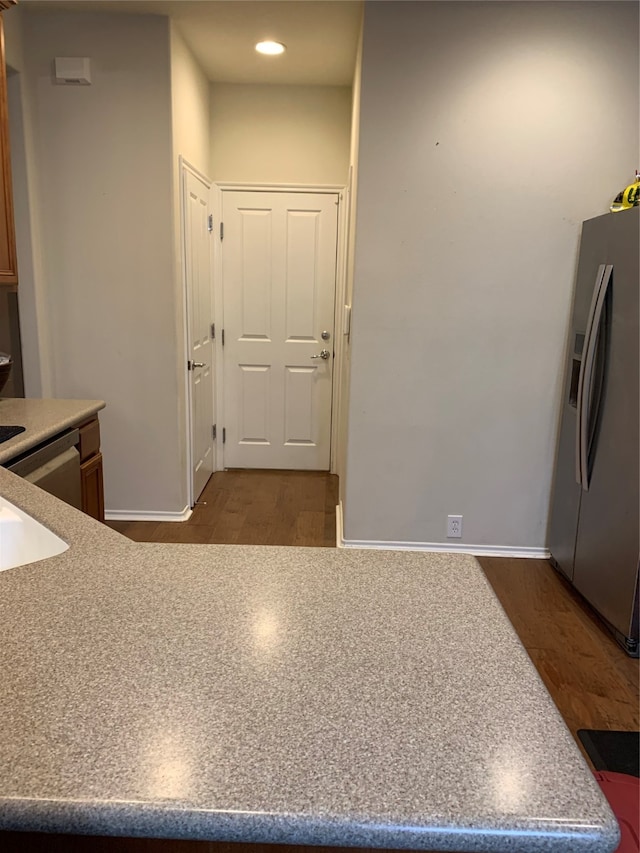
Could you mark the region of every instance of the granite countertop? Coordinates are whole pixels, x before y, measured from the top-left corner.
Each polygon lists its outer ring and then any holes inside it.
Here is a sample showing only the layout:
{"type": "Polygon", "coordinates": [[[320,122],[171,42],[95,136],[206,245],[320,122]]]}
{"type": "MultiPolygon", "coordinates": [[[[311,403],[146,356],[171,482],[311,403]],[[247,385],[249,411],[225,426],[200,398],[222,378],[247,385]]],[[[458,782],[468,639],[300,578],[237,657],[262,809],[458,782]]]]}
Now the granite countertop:
{"type": "Polygon", "coordinates": [[[86,420],[105,407],[105,402],[98,400],[28,399],[20,398],[0,398],[0,424],[25,426],[26,431],[0,444],[0,465],[27,451],[38,444],[74,425],[86,420]]]}
{"type": "Polygon", "coordinates": [[[0,468],[0,493],[66,539],[71,548],[49,560],[0,573],[1,673],[0,828],[93,834],[457,851],[601,851],[614,851],[619,833],[613,815],[474,557],[462,555],[304,548],[136,544],[0,468]]]}

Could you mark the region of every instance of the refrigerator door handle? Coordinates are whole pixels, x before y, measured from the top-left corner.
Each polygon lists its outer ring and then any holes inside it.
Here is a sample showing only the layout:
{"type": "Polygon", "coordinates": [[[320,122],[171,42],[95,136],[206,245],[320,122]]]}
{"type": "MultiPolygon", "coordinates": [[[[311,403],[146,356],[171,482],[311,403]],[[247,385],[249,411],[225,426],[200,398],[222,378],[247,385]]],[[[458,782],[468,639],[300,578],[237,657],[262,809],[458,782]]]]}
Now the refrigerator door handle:
{"type": "Polygon", "coordinates": [[[613,265],[601,265],[598,271],[587,326],[587,333],[578,386],[577,415],[577,440],[576,444],[577,454],[577,481],[586,492],[589,488],[589,470],[588,466],[589,444],[589,419],[591,403],[593,378],[598,336],[603,311],[613,269],[613,265]]]}
{"type": "Polygon", "coordinates": [[[582,472],[581,431],[583,400],[583,390],[588,347],[591,336],[591,330],[599,293],[601,288],[604,275],[605,265],[600,265],[597,272],[585,331],[585,338],[582,349],[582,355],[578,380],[576,415],[575,458],[575,477],[578,485],[583,486],[582,472]]]}

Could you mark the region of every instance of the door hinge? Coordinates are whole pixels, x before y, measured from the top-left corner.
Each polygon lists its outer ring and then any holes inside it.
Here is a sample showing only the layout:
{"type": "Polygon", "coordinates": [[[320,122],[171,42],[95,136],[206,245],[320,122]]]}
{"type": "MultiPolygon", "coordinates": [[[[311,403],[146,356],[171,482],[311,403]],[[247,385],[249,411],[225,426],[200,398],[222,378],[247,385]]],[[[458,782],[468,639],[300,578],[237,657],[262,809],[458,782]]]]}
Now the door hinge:
{"type": "Polygon", "coordinates": [[[222,433],[222,438],[223,444],[226,443],[226,428],[223,428],[222,433]]]}
{"type": "Polygon", "coordinates": [[[220,240],[222,241],[224,238],[224,224],[221,220],[220,225],[220,240]]]}
{"type": "Polygon", "coordinates": [[[210,329],[211,339],[214,340],[215,338],[215,323],[212,323],[210,329]]]}
{"type": "Polygon", "coordinates": [[[215,423],[212,427],[212,437],[213,441],[215,441],[217,437],[217,427],[215,423]]]}
{"type": "Polygon", "coordinates": [[[223,348],[225,344],[225,332],[224,327],[221,331],[221,341],[223,348]]]}
{"type": "Polygon", "coordinates": [[[210,234],[213,230],[213,215],[209,213],[208,218],[208,230],[210,234]]]}

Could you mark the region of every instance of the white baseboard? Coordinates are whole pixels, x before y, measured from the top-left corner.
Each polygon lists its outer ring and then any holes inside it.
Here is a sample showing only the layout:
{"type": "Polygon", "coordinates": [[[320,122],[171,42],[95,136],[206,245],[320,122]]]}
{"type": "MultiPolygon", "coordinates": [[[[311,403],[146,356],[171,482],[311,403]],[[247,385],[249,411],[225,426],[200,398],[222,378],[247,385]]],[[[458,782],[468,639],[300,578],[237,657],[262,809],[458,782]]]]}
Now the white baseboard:
{"type": "Polygon", "coordinates": [[[547,559],[550,555],[549,550],[545,548],[490,545],[485,545],[414,542],[362,540],[345,540],[342,535],[342,511],[340,506],[340,522],[338,522],[338,507],[336,512],[337,518],[337,527],[339,535],[337,547],[348,548],[386,550],[402,550],[443,553],[460,553],[481,556],[510,557],[540,559],[547,559]]]}
{"type": "Polygon", "coordinates": [[[343,512],[342,501],[340,501],[336,507],[336,547],[340,548],[344,547],[343,530],[343,512]]]}
{"type": "Polygon", "coordinates": [[[192,509],[187,506],[182,512],[128,511],[105,510],[105,519],[111,521],[144,521],[167,522],[183,522],[188,520],[192,514],[192,509]]]}

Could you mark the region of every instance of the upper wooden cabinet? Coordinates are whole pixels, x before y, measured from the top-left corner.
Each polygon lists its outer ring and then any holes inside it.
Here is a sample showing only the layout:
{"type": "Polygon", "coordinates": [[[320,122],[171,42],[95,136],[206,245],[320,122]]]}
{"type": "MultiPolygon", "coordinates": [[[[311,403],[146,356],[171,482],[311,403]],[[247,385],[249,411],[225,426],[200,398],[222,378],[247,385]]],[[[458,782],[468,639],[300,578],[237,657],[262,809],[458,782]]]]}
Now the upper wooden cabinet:
{"type": "MultiPolygon", "coordinates": [[[[11,172],[7,92],[3,21],[0,13],[0,285],[17,285],[18,281],[11,172]]],[[[8,0],[0,0],[0,9],[5,9],[14,4],[8,0]]]]}

